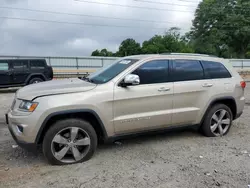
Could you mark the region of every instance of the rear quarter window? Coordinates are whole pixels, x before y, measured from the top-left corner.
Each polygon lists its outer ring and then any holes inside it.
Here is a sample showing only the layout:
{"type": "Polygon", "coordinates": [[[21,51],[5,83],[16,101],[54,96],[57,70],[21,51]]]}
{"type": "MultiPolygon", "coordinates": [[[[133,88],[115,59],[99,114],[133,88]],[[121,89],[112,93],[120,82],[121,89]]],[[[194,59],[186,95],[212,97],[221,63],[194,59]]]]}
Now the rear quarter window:
{"type": "Polygon", "coordinates": [[[204,69],[205,73],[205,77],[208,79],[225,78],[230,78],[231,76],[231,74],[229,72],[222,63],[210,61],[202,61],[202,65],[204,69]]]}
{"type": "Polygon", "coordinates": [[[46,65],[45,61],[41,60],[31,60],[30,63],[30,68],[33,69],[43,69],[47,66],[46,65]]]}

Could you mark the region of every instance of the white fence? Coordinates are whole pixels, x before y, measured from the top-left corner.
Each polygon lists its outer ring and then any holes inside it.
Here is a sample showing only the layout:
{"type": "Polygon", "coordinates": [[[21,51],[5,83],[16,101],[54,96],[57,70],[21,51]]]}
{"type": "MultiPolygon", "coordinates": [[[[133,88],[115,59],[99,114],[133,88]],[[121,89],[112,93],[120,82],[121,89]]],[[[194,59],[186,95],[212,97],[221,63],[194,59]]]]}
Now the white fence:
{"type": "Polygon", "coordinates": [[[230,62],[233,66],[234,67],[239,70],[244,71],[250,70],[250,59],[229,59],[230,62]]]}

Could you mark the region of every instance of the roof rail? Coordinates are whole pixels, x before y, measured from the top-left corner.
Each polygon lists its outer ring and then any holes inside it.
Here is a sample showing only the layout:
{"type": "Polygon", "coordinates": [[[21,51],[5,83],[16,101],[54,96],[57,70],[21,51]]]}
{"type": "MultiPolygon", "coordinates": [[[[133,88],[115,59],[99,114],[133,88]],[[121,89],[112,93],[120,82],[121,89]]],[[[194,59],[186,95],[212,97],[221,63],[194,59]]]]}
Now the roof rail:
{"type": "Polygon", "coordinates": [[[162,55],[182,55],[195,56],[201,56],[212,57],[216,57],[216,56],[204,54],[188,53],[162,53],[162,55]]]}

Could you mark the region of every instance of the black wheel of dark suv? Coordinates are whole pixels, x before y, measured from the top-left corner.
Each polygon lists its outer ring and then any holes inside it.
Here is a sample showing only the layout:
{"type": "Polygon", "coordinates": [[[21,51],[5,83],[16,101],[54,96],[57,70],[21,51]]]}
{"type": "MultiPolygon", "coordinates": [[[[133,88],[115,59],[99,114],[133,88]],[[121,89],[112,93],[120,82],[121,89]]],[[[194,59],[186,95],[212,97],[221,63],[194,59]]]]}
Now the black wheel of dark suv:
{"type": "Polygon", "coordinates": [[[34,84],[39,83],[45,81],[43,79],[39,78],[32,78],[29,82],[29,84],[34,84]]]}
{"type": "Polygon", "coordinates": [[[217,104],[213,106],[208,112],[201,127],[202,131],[203,132],[205,136],[211,137],[215,137],[222,136],[226,135],[229,131],[232,124],[233,115],[232,114],[231,109],[227,106],[223,104],[217,104]]]}
{"type": "Polygon", "coordinates": [[[86,161],[90,159],[93,155],[96,149],[97,145],[97,137],[96,133],[94,129],[89,122],[79,119],[64,119],[66,120],[61,120],[57,122],[47,131],[43,141],[43,151],[44,155],[48,161],[50,163],[54,165],[61,165],[78,163],[86,161]]]}

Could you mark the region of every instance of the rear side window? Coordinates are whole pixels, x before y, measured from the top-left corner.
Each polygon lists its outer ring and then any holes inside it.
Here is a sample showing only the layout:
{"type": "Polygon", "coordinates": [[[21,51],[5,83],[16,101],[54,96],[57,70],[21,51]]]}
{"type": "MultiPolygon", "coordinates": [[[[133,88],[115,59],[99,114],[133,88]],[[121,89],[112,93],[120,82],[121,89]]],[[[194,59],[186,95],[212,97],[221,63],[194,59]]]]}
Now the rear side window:
{"type": "Polygon", "coordinates": [[[226,69],[224,65],[218,62],[207,61],[203,61],[202,63],[202,67],[203,66],[205,71],[205,75],[207,79],[226,78],[230,78],[231,76],[231,75],[227,69],[226,69]]]}
{"type": "Polygon", "coordinates": [[[146,84],[162,83],[170,81],[168,79],[169,64],[168,60],[155,60],[146,63],[141,66],[134,71],[133,74],[137,74],[140,78],[140,85],[145,84],[146,84]]]}
{"type": "Polygon", "coordinates": [[[14,70],[21,70],[28,69],[28,61],[13,61],[12,64],[14,70]]]}
{"type": "Polygon", "coordinates": [[[9,69],[8,63],[6,62],[7,63],[3,62],[0,62],[0,71],[3,70],[1,71],[5,71],[9,69]]]}
{"type": "Polygon", "coordinates": [[[34,60],[30,61],[30,68],[33,69],[44,69],[45,67],[45,62],[42,60],[34,60]]]}
{"type": "Polygon", "coordinates": [[[204,79],[204,72],[202,67],[199,61],[193,60],[175,60],[174,62],[174,66],[173,77],[174,81],[184,81],[195,80],[199,80],[204,79]]]}

